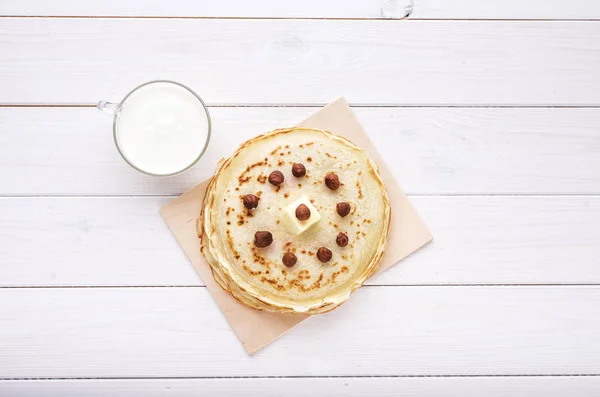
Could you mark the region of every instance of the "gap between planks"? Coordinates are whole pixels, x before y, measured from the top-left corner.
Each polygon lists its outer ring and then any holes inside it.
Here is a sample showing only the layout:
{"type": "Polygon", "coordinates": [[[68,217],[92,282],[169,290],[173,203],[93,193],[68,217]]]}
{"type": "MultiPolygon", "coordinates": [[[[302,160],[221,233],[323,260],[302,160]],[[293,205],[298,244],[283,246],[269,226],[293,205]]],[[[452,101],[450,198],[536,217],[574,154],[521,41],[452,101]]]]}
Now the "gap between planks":
{"type": "Polygon", "coordinates": [[[103,15],[99,16],[85,15],[38,15],[34,16],[28,15],[0,15],[0,19],[170,19],[193,20],[299,20],[364,21],[387,21],[391,22],[402,21],[439,21],[450,22],[454,21],[461,22],[545,22],[599,22],[600,18],[564,18],[559,19],[553,18],[457,18],[414,18],[407,15],[400,17],[307,17],[259,17],[237,16],[161,16],[141,15],[137,16],[117,15],[103,15]]]}
{"type": "MultiPolygon", "coordinates": [[[[394,288],[398,287],[415,288],[473,288],[491,288],[534,287],[554,288],[600,287],[600,283],[535,283],[517,284],[505,283],[475,284],[471,283],[463,284],[406,284],[399,283],[395,284],[365,284],[361,287],[372,288],[394,288]]],[[[206,285],[26,285],[22,286],[0,286],[0,289],[129,289],[160,289],[183,288],[206,288],[206,285]]]]}
{"type": "MultiPolygon", "coordinates": [[[[509,193],[504,192],[500,193],[406,193],[407,197],[498,197],[525,197],[529,198],[542,197],[550,197],[554,198],[559,197],[571,198],[578,197],[600,197],[600,193],[589,192],[579,193],[555,193],[551,192],[537,193],[509,193]]],[[[109,199],[132,198],[149,198],[153,197],[172,198],[174,199],[180,196],[172,194],[154,194],[138,195],[125,194],[121,195],[109,194],[105,195],[91,194],[81,194],[77,195],[67,194],[40,194],[42,195],[31,194],[27,195],[19,194],[12,195],[8,194],[0,194],[0,199],[26,199],[49,198],[63,199],[86,198],[104,198],[109,199]]]]}
{"type": "MultiPolygon", "coordinates": [[[[518,105],[496,104],[472,104],[462,105],[444,104],[436,105],[416,104],[408,105],[386,104],[373,104],[349,103],[352,108],[427,108],[442,109],[449,108],[486,109],[588,109],[599,109],[600,105],[518,105]]],[[[212,104],[208,103],[207,108],[320,108],[325,106],[329,103],[321,103],[313,104],[309,103],[291,104],[274,104],[270,103],[254,104],[212,104]]],[[[0,103],[0,108],[96,108],[97,104],[55,104],[33,103],[0,103]]]]}
{"type": "Polygon", "coordinates": [[[249,376],[217,377],[213,376],[203,377],[185,376],[163,377],[35,377],[13,378],[0,378],[0,381],[14,381],[21,380],[44,381],[81,380],[161,380],[159,379],[170,380],[201,379],[328,379],[326,378],[339,379],[372,378],[385,379],[408,378],[529,378],[542,377],[546,378],[553,377],[598,377],[600,374],[594,373],[585,373],[583,374],[517,374],[507,375],[501,374],[453,375],[362,375],[346,376],[342,375],[322,376],[306,376],[302,375],[294,376],[249,376]]]}

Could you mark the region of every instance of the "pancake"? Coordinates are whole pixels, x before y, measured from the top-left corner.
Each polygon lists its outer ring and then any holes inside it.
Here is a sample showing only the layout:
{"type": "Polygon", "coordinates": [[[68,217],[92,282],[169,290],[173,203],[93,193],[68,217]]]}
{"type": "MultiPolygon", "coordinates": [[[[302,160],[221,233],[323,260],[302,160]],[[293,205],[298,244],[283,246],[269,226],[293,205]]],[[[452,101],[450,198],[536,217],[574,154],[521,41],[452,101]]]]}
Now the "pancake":
{"type": "Polygon", "coordinates": [[[202,250],[219,285],[244,304],[260,310],[309,314],[326,312],[342,304],[373,272],[382,258],[389,230],[391,212],[386,190],[376,165],[365,152],[346,139],[322,130],[307,128],[278,129],[243,143],[233,155],[222,163],[208,186],[198,227],[202,250]]]}

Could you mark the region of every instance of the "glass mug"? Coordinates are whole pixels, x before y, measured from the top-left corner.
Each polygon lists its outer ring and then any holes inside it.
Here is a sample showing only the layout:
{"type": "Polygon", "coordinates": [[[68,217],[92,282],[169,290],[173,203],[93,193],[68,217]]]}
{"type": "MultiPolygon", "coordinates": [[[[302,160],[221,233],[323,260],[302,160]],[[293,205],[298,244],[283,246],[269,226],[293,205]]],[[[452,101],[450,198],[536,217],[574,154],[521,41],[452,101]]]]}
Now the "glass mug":
{"type": "Polygon", "coordinates": [[[102,101],[98,103],[97,108],[113,117],[113,135],[116,146],[121,156],[130,166],[143,173],[156,176],[165,176],[178,174],[192,167],[202,157],[209,143],[211,132],[211,119],[205,103],[195,92],[185,85],[173,81],[158,80],[145,83],[135,88],[127,94],[119,104],[102,101]]]}

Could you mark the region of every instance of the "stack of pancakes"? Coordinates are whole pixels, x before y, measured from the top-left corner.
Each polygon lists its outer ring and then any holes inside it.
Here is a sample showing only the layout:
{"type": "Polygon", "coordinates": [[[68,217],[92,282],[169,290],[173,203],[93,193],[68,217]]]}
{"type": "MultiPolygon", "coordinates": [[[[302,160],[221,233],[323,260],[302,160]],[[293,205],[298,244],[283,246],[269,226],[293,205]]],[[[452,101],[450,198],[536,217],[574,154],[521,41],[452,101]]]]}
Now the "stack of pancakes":
{"type": "Polygon", "coordinates": [[[377,167],[365,152],[347,140],[323,130],[304,128],[277,129],[243,143],[231,157],[225,160],[208,186],[198,227],[203,253],[211,267],[216,281],[237,299],[247,305],[260,310],[309,314],[322,313],[333,309],[348,299],[352,291],[361,286],[376,268],[383,255],[389,229],[391,212],[386,190],[377,167]],[[291,208],[294,226],[307,229],[298,233],[284,217],[291,208]]]}

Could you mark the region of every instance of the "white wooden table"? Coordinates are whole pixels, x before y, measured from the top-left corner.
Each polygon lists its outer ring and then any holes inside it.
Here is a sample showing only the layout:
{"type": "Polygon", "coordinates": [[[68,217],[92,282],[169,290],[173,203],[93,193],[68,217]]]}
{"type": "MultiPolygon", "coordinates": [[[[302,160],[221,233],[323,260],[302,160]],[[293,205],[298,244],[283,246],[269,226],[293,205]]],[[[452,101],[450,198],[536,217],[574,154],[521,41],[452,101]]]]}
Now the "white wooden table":
{"type": "Polygon", "coordinates": [[[118,396],[207,395],[248,396],[305,395],[542,396],[597,396],[600,392],[600,2],[593,0],[550,1],[490,0],[416,0],[409,20],[403,20],[409,0],[197,1],[187,0],[153,1],[0,0],[0,317],[0,396],[118,396]],[[363,287],[349,303],[329,314],[314,317],[254,356],[247,355],[159,215],[157,209],[210,174],[216,162],[244,139],[273,128],[292,125],[341,94],[351,102],[368,132],[435,236],[434,242],[363,287]],[[118,100],[136,84],[161,77],[189,84],[209,103],[214,130],[208,153],[191,172],[160,180],[139,174],[122,161],[112,143],[110,120],[93,108],[98,99],[118,100]]]}

